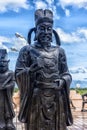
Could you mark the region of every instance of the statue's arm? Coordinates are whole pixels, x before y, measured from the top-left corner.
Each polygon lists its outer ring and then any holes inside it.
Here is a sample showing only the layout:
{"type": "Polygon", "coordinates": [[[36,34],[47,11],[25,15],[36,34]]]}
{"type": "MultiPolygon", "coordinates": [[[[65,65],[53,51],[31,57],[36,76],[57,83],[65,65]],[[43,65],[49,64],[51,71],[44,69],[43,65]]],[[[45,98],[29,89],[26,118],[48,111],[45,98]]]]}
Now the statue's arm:
{"type": "Polygon", "coordinates": [[[71,87],[70,86],[72,80],[72,77],[70,73],[69,72],[68,68],[66,55],[64,49],[60,48],[59,55],[59,69],[60,79],[64,80],[65,83],[67,87],[71,87]]]}
{"type": "Polygon", "coordinates": [[[14,73],[11,71],[9,69],[7,73],[6,71],[5,80],[1,86],[0,88],[3,90],[4,89],[14,88],[15,84],[14,77],[14,73]]]}
{"type": "Polygon", "coordinates": [[[20,50],[19,55],[17,59],[15,70],[15,79],[17,84],[20,91],[20,95],[21,99],[22,99],[27,91],[28,88],[29,90],[29,77],[30,63],[30,53],[29,55],[30,51],[29,53],[29,48],[30,47],[26,46],[24,47],[20,50]]]}
{"type": "Polygon", "coordinates": [[[15,77],[17,78],[18,75],[22,75],[21,74],[26,72],[30,70],[29,69],[30,64],[29,66],[30,62],[30,57],[29,52],[29,48],[30,47],[26,46],[24,47],[20,50],[19,55],[17,59],[15,70],[15,77]]]}
{"type": "Polygon", "coordinates": [[[72,79],[72,77],[70,73],[69,72],[67,64],[67,60],[65,52],[62,48],[60,54],[60,66],[61,70],[60,71],[60,75],[61,81],[65,81],[63,83],[62,89],[63,95],[62,94],[64,101],[63,99],[64,103],[64,107],[65,105],[64,110],[65,108],[66,119],[67,125],[71,125],[73,122],[73,120],[70,108],[70,97],[69,99],[70,91],[70,86],[72,79]]]}
{"type": "Polygon", "coordinates": [[[11,81],[8,83],[7,84],[5,87],[2,87],[7,89],[10,88],[14,88],[15,84],[15,82],[13,81],[11,81]]]}

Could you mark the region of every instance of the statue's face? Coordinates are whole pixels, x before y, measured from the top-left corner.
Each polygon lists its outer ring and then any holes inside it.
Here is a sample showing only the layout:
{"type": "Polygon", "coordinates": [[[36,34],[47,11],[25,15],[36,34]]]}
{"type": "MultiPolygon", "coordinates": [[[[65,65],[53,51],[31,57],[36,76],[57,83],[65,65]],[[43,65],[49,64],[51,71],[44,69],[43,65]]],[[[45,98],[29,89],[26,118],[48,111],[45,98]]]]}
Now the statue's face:
{"type": "Polygon", "coordinates": [[[50,23],[44,22],[38,25],[37,26],[36,37],[39,43],[44,44],[42,45],[47,44],[48,44],[52,42],[52,30],[53,32],[52,28],[52,24],[50,23]]]}
{"type": "Polygon", "coordinates": [[[1,60],[0,63],[0,72],[2,73],[8,70],[8,61],[1,60]]]}

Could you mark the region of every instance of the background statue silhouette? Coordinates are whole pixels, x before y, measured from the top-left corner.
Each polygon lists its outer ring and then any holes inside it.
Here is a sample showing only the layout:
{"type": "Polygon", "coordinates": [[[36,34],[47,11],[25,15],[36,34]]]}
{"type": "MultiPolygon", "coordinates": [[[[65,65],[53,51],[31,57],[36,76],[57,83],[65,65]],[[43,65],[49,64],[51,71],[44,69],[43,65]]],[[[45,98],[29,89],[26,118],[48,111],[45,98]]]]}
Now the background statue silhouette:
{"type": "Polygon", "coordinates": [[[9,61],[7,58],[7,53],[6,49],[0,49],[0,130],[15,130],[15,125],[14,127],[13,121],[14,113],[12,103],[12,96],[14,88],[15,83],[14,82],[13,73],[10,69],[9,71],[8,65],[9,61]]]}

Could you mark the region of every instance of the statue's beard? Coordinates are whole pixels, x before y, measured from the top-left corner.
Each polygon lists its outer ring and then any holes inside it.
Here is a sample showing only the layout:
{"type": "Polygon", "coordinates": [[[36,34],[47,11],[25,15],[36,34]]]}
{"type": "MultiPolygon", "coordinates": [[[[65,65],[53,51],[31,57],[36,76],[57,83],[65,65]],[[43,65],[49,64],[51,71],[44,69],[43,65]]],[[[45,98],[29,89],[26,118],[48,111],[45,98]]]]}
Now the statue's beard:
{"type": "Polygon", "coordinates": [[[38,42],[44,46],[46,45],[47,46],[51,44],[52,40],[52,34],[45,34],[41,33],[38,37],[38,42]]]}

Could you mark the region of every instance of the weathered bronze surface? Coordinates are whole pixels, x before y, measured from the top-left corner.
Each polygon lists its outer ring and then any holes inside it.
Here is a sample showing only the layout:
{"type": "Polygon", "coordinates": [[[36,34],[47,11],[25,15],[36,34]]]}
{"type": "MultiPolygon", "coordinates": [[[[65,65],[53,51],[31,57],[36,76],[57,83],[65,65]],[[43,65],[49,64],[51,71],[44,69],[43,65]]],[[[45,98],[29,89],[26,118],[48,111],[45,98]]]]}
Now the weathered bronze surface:
{"type": "Polygon", "coordinates": [[[49,10],[44,10],[40,9],[35,11],[35,28],[33,28],[29,31],[28,36],[28,40],[29,44],[28,46],[24,46],[20,51],[19,56],[17,60],[15,73],[16,81],[19,87],[20,91],[20,99],[21,97],[20,104],[21,102],[20,108],[19,117],[18,117],[21,122],[25,123],[26,130],[66,130],[68,125],[72,125],[73,121],[71,112],[70,108],[69,95],[69,89],[72,78],[68,70],[67,62],[65,52],[60,46],[60,42],[59,37],[55,30],[53,28],[53,13],[49,10]],[[31,44],[31,35],[34,30],[35,35],[34,44],[31,44]],[[56,40],[56,45],[52,45],[53,40],[52,36],[54,36],[56,40]]]}
{"type": "Polygon", "coordinates": [[[7,51],[4,49],[0,49],[0,130],[15,130],[15,127],[13,123],[13,117],[15,116],[12,103],[12,96],[14,88],[15,83],[14,82],[13,73],[10,69],[9,71],[8,65],[9,61],[7,58],[7,51]]]}

